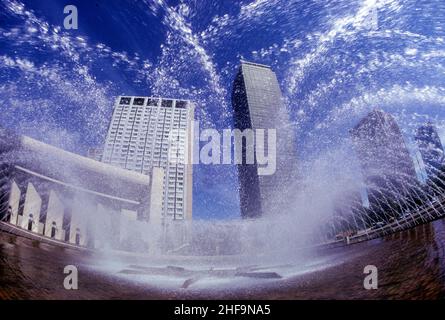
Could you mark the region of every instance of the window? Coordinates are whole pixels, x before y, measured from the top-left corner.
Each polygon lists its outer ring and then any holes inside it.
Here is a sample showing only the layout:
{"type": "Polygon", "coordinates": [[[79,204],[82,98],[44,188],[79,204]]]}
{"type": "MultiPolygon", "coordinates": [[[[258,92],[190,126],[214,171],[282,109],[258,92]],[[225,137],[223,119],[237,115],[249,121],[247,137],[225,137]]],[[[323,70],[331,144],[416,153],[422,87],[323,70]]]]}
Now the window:
{"type": "Polygon", "coordinates": [[[144,100],[146,99],[142,98],[135,98],[133,102],[133,105],[137,105],[141,106],[144,105],[144,100]]]}
{"type": "Polygon", "coordinates": [[[120,104],[129,105],[131,100],[131,98],[129,97],[122,97],[120,101],[120,104]]]}
{"type": "Polygon", "coordinates": [[[171,108],[172,106],[172,100],[163,100],[161,106],[167,108],[171,108]]]}
{"type": "Polygon", "coordinates": [[[156,106],[158,105],[158,101],[160,100],[157,99],[149,98],[147,102],[147,105],[150,106],[156,106]]]}
{"type": "Polygon", "coordinates": [[[176,101],[176,108],[185,109],[187,104],[187,102],[185,101],[176,101]]]}

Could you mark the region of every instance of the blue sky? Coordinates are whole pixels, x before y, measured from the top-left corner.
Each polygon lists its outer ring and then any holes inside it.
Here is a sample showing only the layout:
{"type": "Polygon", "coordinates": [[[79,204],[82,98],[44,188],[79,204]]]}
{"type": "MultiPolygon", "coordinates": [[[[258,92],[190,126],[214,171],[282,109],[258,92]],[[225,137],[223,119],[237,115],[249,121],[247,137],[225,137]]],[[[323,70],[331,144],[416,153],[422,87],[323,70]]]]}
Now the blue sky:
{"type": "MultiPolygon", "coordinates": [[[[199,111],[196,116],[204,127],[226,128],[232,125],[230,99],[231,84],[241,58],[271,65],[276,72],[294,124],[300,163],[309,161],[347,140],[347,131],[372,108],[378,107],[394,114],[409,141],[415,127],[430,118],[437,124],[441,136],[445,139],[445,29],[445,4],[442,0],[421,1],[373,0],[341,1],[276,0],[222,1],[218,0],[188,1],[103,1],[70,1],[52,0],[36,1],[0,0],[0,77],[1,125],[75,152],[84,153],[88,147],[100,145],[105,136],[115,97],[120,94],[157,95],[195,100],[199,111]],[[76,5],[79,12],[79,30],[63,30],[63,7],[68,4],[76,5]],[[369,28],[369,15],[372,9],[377,10],[378,24],[376,29],[369,28]]],[[[194,218],[239,218],[236,169],[232,166],[198,166],[194,168],[194,218]]]]}

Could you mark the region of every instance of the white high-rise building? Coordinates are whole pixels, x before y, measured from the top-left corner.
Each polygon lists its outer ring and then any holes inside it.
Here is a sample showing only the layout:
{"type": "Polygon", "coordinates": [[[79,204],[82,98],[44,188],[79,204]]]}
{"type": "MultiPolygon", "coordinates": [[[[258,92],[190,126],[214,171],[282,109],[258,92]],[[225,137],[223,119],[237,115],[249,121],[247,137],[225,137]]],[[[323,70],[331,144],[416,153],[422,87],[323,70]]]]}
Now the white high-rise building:
{"type": "Polygon", "coordinates": [[[115,104],[112,118],[105,143],[102,161],[117,166],[149,175],[152,167],[160,167],[164,169],[164,184],[162,216],[167,219],[176,220],[192,219],[192,150],[193,134],[194,104],[186,100],[132,96],[119,96],[115,104]]]}

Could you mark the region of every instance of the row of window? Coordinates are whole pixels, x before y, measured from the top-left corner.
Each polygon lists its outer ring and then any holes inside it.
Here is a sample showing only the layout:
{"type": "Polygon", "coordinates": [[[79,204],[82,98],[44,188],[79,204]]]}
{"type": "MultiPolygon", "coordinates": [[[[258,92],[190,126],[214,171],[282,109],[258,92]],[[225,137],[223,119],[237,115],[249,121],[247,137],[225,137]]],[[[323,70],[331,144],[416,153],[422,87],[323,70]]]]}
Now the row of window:
{"type": "MultiPolygon", "coordinates": [[[[173,106],[173,100],[163,99],[162,98],[161,107],[168,108],[172,108],[173,106]]],[[[147,98],[147,101],[146,105],[149,106],[158,106],[159,104],[159,99],[155,98],[147,98]]],[[[139,106],[143,106],[145,104],[145,100],[146,98],[133,98],[133,105],[139,106]]],[[[179,109],[185,109],[187,105],[187,101],[180,100],[176,100],[176,102],[175,107],[179,109]]],[[[119,104],[122,105],[130,105],[131,103],[131,97],[121,97],[119,104]]]]}
{"type": "Polygon", "coordinates": [[[187,114],[187,110],[170,109],[160,109],[158,112],[158,109],[144,109],[132,107],[131,109],[124,108],[123,106],[119,106],[115,111],[114,114],[117,115],[124,115],[139,116],[143,115],[145,110],[145,114],[152,114],[153,116],[160,115],[169,115],[173,114],[178,115],[185,115],[187,114]]]}
{"type": "Polygon", "coordinates": [[[126,134],[131,134],[131,132],[141,132],[142,134],[146,132],[154,133],[155,129],[159,131],[163,130],[165,133],[169,133],[171,131],[174,133],[185,135],[186,127],[185,122],[178,126],[174,126],[171,129],[168,124],[163,126],[163,123],[158,123],[157,127],[153,124],[149,126],[144,124],[143,126],[139,125],[132,126],[125,123],[113,123],[110,129],[110,134],[113,134],[119,131],[119,133],[123,133],[123,131],[126,131],[126,134]]]}
{"type": "Polygon", "coordinates": [[[107,145],[107,149],[110,149],[113,145],[118,148],[121,144],[124,147],[131,145],[135,147],[139,146],[141,150],[145,145],[145,149],[150,145],[155,144],[157,145],[174,143],[178,147],[185,145],[186,141],[186,133],[181,130],[179,133],[177,131],[174,135],[170,133],[168,129],[159,130],[155,135],[153,130],[151,130],[147,133],[137,131],[133,132],[114,131],[110,131],[109,141],[110,139],[113,142],[107,145]],[[178,146],[178,142],[180,142],[178,146]]]}
{"type": "MultiPolygon", "coordinates": [[[[155,147],[161,148],[162,145],[165,149],[166,148],[170,147],[172,151],[177,151],[175,150],[181,151],[185,150],[185,137],[179,137],[173,140],[166,137],[163,138],[158,136],[155,140],[153,137],[148,136],[147,140],[144,144],[145,137],[140,138],[140,143],[134,139],[130,140],[130,139],[120,140],[114,144],[114,150],[118,152],[119,150],[124,151],[128,151],[128,149],[136,150],[136,148],[143,151],[144,150],[151,149],[155,147]]],[[[105,150],[110,152],[113,148],[112,144],[106,146],[105,150]]]]}
{"type": "MultiPolygon", "coordinates": [[[[110,156],[114,159],[119,157],[123,158],[127,156],[134,158],[136,156],[141,159],[145,156],[147,159],[152,154],[159,157],[161,160],[165,159],[165,160],[169,157],[174,157],[174,159],[183,159],[185,155],[185,151],[184,148],[173,148],[169,149],[169,146],[164,145],[163,147],[159,146],[147,148],[149,150],[139,148],[137,151],[135,147],[125,148],[121,148],[117,147],[113,150],[113,154],[110,156]]],[[[106,157],[112,151],[108,149],[106,151],[106,157]]]]}

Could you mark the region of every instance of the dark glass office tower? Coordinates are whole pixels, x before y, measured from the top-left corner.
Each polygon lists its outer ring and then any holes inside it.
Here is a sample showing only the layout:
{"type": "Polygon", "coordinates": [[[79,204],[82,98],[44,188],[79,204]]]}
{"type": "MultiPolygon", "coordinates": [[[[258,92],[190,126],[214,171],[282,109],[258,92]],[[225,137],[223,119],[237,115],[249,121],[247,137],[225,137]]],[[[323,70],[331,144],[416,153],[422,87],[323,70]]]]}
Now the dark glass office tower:
{"type": "MultiPolygon", "coordinates": [[[[258,175],[258,164],[256,160],[254,164],[248,164],[244,162],[238,166],[240,189],[240,198],[241,214],[243,218],[257,217],[270,212],[277,212],[289,210],[291,203],[289,196],[293,191],[295,195],[295,188],[294,184],[296,159],[295,140],[295,134],[282,99],[281,91],[275,74],[269,66],[242,61],[234,82],[232,96],[232,104],[234,111],[234,128],[242,130],[249,129],[276,129],[277,140],[276,159],[276,170],[274,175],[258,175]]],[[[243,145],[243,154],[245,154],[245,145],[243,145]]]]}
{"type": "Polygon", "coordinates": [[[379,208],[383,211],[389,211],[390,207],[396,207],[401,204],[399,200],[408,195],[417,182],[417,177],[413,161],[409,153],[400,130],[395,120],[391,115],[380,110],[374,110],[365,117],[359,123],[351,132],[354,148],[358,156],[367,188],[370,206],[375,209],[379,208]]]}
{"type": "Polygon", "coordinates": [[[444,150],[439,136],[435,128],[432,123],[429,122],[424,125],[420,126],[417,130],[415,138],[417,144],[424,163],[426,172],[429,179],[433,178],[438,175],[439,172],[444,164],[444,150]]]}

